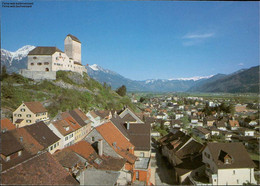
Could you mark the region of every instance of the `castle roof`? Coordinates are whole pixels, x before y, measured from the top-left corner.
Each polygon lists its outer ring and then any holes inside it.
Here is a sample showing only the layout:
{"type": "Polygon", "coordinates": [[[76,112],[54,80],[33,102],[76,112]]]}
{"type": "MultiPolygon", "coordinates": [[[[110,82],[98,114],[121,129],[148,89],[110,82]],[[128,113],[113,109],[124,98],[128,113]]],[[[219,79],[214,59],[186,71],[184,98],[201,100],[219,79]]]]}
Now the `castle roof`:
{"type": "Polygon", "coordinates": [[[79,39],[76,37],[70,34],[69,35],[68,33],[67,38],[68,36],[72,38],[71,39],[77,42],[81,43],[79,39]]]}
{"type": "Polygon", "coordinates": [[[56,47],[45,47],[39,46],[37,47],[28,53],[28,55],[51,55],[55,53],[56,52],[62,52],[61,50],[56,47]]]}

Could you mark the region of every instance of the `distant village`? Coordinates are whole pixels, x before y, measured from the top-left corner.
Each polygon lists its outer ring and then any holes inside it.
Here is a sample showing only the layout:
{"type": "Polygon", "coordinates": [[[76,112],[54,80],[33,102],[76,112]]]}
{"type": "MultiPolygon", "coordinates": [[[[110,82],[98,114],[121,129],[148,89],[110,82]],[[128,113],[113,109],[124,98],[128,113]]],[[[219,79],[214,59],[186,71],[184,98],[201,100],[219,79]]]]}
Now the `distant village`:
{"type": "Polygon", "coordinates": [[[259,119],[254,117],[257,113],[257,109],[249,108],[244,105],[235,105],[234,110],[228,110],[228,106],[222,105],[223,109],[216,110],[212,108],[220,108],[221,102],[205,100],[201,97],[162,96],[136,100],[133,96],[132,100],[143,112],[136,113],[126,106],[120,110],[93,110],[85,113],[79,108],[58,113],[55,117],[50,118],[46,109],[40,102],[23,102],[13,113],[13,120],[6,118],[1,119],[1,136],[2,149],[1,153],[2,165],[2,184],[14,184],[97,185],[160,185],[164,184],[205,185],[230,185],[259,184],[259,161],[252,159],[250,154],[256,154],[259,158],[259,119]]]}

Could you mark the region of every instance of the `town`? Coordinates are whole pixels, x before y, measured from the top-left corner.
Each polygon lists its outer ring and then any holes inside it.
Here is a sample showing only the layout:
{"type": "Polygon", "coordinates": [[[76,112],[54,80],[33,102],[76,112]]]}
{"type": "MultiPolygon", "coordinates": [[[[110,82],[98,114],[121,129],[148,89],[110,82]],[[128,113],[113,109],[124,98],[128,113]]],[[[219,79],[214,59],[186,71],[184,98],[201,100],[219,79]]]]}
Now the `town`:
{"type": "Polygon", "coordinates": [[[176,95],[144,96],[137,99],[137,95],[131,94],[132,102],[139,108],[140,112],[135,112],[126,106],[120,110],[91,110],[85,113],[79,108],[58,113],[55,117],[50,118],[47,109],[39,102],[23,102],[13,113],[12,120],[6,118],[1,119],[2,143],[1,157],[2,161],[2,184],[55,184],[106,185],[175,185],[179,184],[190,185],[228,185],[259,184],[259,105],[240,103],[234,104],[232,99],[224,101],[220,98],[189,97],[176,95]]]}
{"type": "Polygon", "coordinates": [[[1,72],[0,76],[1,88],[1,152],[1,185],[57,185],[140,186],[193,185],[197,186],[228,185],[260,185],[260,168],[259,67],[259,2],[230,2],[212,1],[208,2],[168,1],[84,1],[35,1],[27,6],[2,6],[1,13],[1,72]]]}

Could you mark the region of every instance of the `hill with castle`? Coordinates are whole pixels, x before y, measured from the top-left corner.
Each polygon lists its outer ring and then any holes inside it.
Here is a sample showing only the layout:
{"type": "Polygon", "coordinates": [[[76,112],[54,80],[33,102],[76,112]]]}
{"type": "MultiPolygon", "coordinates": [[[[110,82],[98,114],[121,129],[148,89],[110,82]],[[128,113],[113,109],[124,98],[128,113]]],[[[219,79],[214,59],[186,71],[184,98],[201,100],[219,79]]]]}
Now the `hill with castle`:
{"type": "Polygon", "coordinates": [[[27,64],[27,69],[20,69],[20,73],[22,76],[36,80],[46,79],[55,80],[57,71],[69,71],[76,72],[82,75],[87,72],[86,68],[82,65],[81,60],[81,43],[79,39],[75,36],[68,34],[64,41],[64,45],[65,51],[63,52],[56,47],[50,46],[52,47],[46,46],[38,46],[32,50],[28,53],[27,64]]]}

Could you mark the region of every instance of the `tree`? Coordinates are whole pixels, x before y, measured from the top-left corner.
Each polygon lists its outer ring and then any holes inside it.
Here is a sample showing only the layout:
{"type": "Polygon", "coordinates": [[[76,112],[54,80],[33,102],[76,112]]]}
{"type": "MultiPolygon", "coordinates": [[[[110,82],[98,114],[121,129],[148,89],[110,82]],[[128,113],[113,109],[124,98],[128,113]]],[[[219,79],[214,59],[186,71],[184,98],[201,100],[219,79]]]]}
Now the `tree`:
{"type": "Polygon", "coordinates": [[[139,100],[141,103],[145,101],[145,98],[144,97],[140,97],[140,100],[139,100]]]}
{"type": "Polygon", "coordinates": [[[1,71],[1,81],[7,77],[8,76],[7,72],[6,67],[7,66],[3,65],[1,71]]]}
{"type": "Polygon", "coordinates": [[[116,92],[118,95],[122,96],[122,97],[126,95],[126,87],[127,86],[123,85],[117,89],[116,92]]]}

